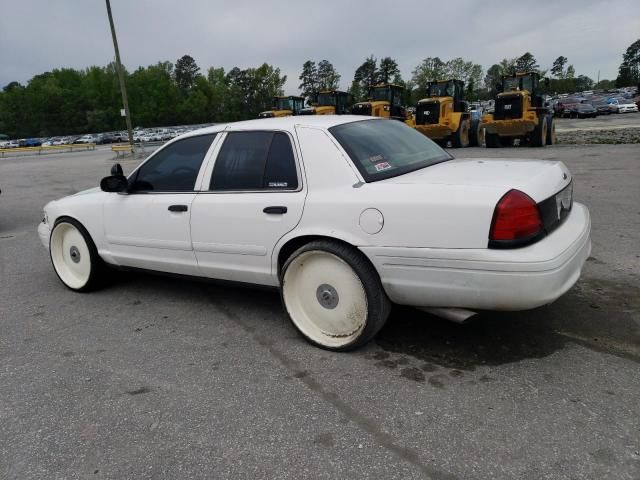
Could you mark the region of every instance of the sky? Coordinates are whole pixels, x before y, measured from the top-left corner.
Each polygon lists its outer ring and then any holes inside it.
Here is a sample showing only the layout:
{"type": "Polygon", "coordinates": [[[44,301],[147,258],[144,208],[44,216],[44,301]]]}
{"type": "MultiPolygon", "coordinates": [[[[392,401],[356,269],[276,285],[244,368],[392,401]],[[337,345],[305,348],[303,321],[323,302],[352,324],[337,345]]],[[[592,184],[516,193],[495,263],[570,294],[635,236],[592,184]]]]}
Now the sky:
{"type": "MultiPolygon", "coordinates": [[[[297,94],[302,64],[307,60],[330,60],[342,76],[341,85],[345,90],[350,84],[355,70],[371,53],[378,58],[389,56],[397,60],[404,79],[410,79],[412,70],[426,57],[437,56],[444,60],[459,57],[479,63],[486,69],[504,58],[514,58],[530,50],[542,68],[549,68],[556,57],[564,55],[579,73],[595,79],[615,79],[624,50],[640,36],[640,0],[394,0],[324,0],[315,2],[298,0],[111,0],[123,65],[129,70],[167,60],[173,63],[184,54],[192,55],[204,74],[209,67],[240,68],[255,67],[266,62],[278,67],[289,77],[284,88],[287,94],[297,94]]],[[[107,65],[114,56],[104,0],[0,0],[0,88],[12,81],[24,83],[37,74],[60,67],[85,68],[92,65],[107,65]]]]}

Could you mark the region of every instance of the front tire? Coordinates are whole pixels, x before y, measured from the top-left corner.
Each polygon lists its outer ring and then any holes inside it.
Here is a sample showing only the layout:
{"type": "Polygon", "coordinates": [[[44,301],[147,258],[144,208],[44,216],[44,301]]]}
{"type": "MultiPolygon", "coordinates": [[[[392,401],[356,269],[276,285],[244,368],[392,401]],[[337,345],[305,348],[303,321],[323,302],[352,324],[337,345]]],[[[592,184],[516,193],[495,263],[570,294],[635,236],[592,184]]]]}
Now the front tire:
{"type": "Polygon", "coordinates": [[[542,147],[546,145],[547,131],[547,119],[546,115],[538,117],[538,123],[531,135],[530,145],[534,147],[542,147]]]}
{"type": "Polygon", "coordinates": [[[76,220],[69,218],[64,218],[56,222],[51,232],[49,244],[50,257],[55,271],[58,277],[67,288],[79,292],[91,291],[98,287],[104,264],[97,252],[95,245],[86,229],[76,220]]]}
{"type": "Polygon", "coordinates": [[[305,339],[316,346],[335,351],[343,351],[355,349],[365,344],[373,338],[386,322],[391,308],[391,303],[385,293],[376,270],[361,253],[352,247],[335,242],[322,240],[311,242],[295,251],[284,264],[281,275],[281,294],[284,307],[292,323],[305,339]]]}
{"type": "Polygon", "coordinates": [[[457,131],[452,135],[451,141],[454,148],[465,148],[469,146],[470,123],[469,119],[465,119],[461,121],[457,131]]]}

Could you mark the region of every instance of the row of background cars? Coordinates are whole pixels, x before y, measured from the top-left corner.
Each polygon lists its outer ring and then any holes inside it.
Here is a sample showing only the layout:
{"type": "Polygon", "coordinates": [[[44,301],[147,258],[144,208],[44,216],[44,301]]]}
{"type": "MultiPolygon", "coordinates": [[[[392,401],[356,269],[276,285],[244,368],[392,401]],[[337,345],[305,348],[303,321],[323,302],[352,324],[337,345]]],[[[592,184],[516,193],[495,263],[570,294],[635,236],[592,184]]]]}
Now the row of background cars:
{"type": "Polygon", "coordinates": [[[629,89],[624,91],[605,92],[597,93],[589,91],[550,99],[553,108],[555,116],[565,118],[593,118],[599,115],[608,115],[614,113],[634,113],[639,111],[640,107],[640,96],[634,96],[638,90],[629,89]]]}
{"type": "MultiPolygon", "coordinates": [[[[61,136],[38,138],[25,138],[21,139],[0,141],[0,149],[7,149],[29,147],[52,146],[56,146],[84,144],[95,144],[100,145],[105,144],[124,143],[128,142],[128,134],[125,130],[118,132],[111,132],[81,135],[61,136]]],[[[145,128],[137,127],[133,133],[135,143],[164,142],[172,139],[182,134],[207,125],[198,126],[182,126],[158,128],[145,128]]]]}

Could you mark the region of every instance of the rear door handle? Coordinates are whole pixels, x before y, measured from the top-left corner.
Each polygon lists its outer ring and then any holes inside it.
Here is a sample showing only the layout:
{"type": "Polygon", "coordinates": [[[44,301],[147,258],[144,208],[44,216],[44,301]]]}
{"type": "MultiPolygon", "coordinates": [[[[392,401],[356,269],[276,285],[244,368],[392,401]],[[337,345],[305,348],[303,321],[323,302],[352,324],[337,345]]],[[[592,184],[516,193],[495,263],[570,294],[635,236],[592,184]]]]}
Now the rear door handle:
{"type": "Polygon", "coordinates": [[[268,206],[263,209],[263,212],[269,214],[283,214],[287,213],[287,207],[285,206],[268,206]]]}
{"type": "Polygon", "coordinates": [[[174,212],[184,212],[188,211],[188,206],[186,205],[170,205],[168,208],[169,211],[174,212]]]}

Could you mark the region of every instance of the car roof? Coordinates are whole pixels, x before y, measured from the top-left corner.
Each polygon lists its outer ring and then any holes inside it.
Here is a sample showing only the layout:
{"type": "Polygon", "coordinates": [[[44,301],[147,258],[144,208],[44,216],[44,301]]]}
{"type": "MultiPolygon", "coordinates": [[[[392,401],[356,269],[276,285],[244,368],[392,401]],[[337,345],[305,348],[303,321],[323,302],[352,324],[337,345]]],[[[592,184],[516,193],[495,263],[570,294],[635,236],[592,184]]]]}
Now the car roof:
{"type": "Polygon", "coordinates": [[[302,115],[298,116],[294,116],[266,118],[218,124],[192,131],[180,136],[183,138],[190,136],[220,132],[226,130],[280,130],[293,131],[296,126],[306,126],[327,129],[337,125],[359,121],[370,120],[383,120],[377,117],[373,117],[357,115],[302,115]]]}

